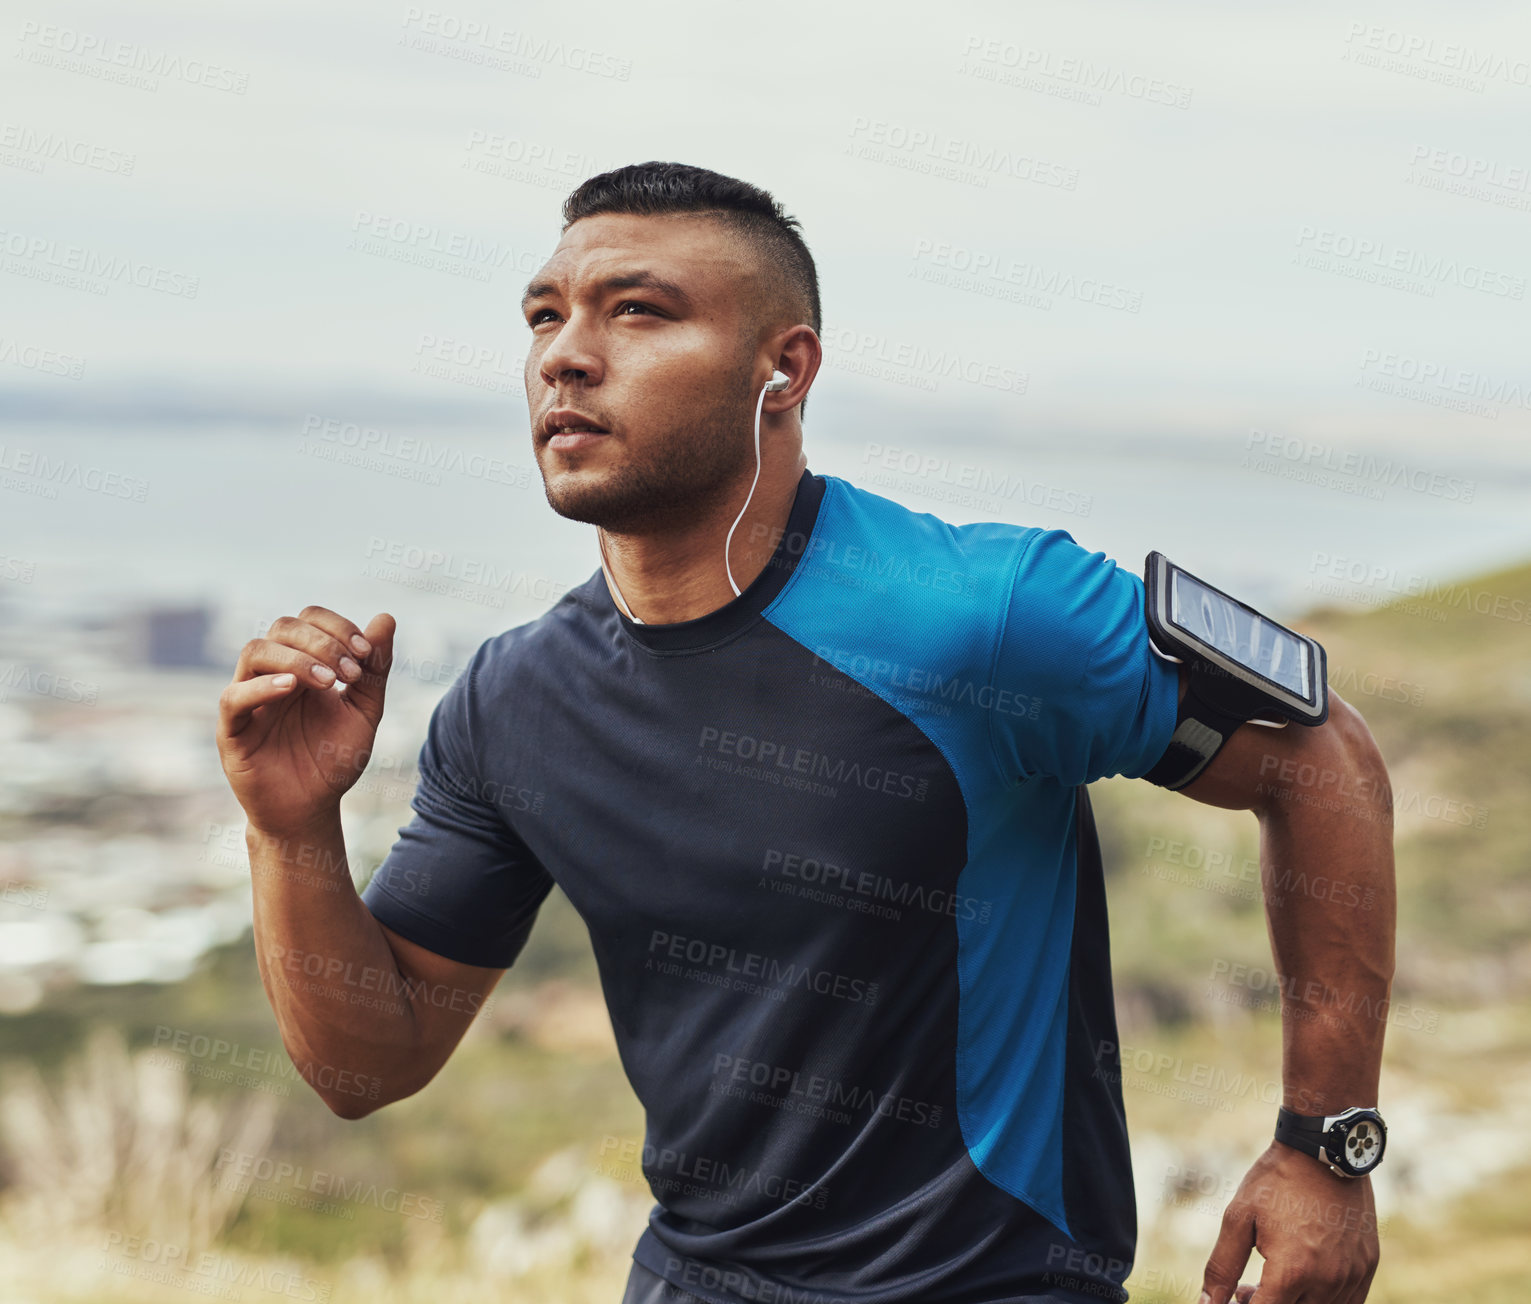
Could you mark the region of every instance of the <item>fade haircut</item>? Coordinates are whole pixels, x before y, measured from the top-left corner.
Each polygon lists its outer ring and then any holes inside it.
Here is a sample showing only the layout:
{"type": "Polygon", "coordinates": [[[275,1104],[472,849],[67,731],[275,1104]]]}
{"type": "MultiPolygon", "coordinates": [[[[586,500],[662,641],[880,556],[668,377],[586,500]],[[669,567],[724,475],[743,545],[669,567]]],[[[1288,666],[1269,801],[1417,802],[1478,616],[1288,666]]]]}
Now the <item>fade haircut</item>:
{"type": "MultiPolygon", "coordinates": [[[[750,248],[760,268],[765,302],[755,305],[757,312],[780,317],[783,324],[805,323],[821,334],[821,309],[815,262],[800,233],[801,225],[767,192],[749,183],[703,168],[671,162],[652,161],[620,167],[587,179],[568,196],[563,205],[563,230],[582,218],[608,213],[641,216],[690,214],[717,219],[750,248]]],[[[799,406],[800,417],[806,410],[806,398],[799,406]]]]}

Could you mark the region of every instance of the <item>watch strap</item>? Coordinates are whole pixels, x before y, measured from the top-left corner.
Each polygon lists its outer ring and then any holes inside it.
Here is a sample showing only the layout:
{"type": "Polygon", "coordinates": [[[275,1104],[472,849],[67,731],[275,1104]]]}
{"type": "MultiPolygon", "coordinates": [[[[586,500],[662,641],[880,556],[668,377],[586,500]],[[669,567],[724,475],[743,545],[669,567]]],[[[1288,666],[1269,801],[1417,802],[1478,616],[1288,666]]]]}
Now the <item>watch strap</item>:
{"type": "Polygon", "coordinates": [[[1279,1108],[1275,1134],[1275,1139],[1311,1155],[1317,1157],[1323,1139],[1325,1116],[1302,1116],[1284,1107],[1279,1108]]]}

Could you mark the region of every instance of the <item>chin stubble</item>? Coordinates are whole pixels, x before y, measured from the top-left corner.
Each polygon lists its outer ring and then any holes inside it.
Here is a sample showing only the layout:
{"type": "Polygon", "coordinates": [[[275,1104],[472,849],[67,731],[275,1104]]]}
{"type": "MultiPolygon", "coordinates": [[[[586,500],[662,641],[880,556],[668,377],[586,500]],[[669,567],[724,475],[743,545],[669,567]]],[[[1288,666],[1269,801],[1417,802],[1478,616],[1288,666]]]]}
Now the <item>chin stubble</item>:
{"type": "Polygon", "coordinates": [[[555,486],[544,477],[545,491],[549,504],[559,515],[619,533],[629,533],[691,520],[717,502],[741,475],[754,475],[753,427],[744,439],[731,439],[719,433],[748,425],[749,416],[741,423],[739,398],[722,397],[705,413],[671,430],[649,454],[641,459],[628,458],[593,483],[555,486]]]}

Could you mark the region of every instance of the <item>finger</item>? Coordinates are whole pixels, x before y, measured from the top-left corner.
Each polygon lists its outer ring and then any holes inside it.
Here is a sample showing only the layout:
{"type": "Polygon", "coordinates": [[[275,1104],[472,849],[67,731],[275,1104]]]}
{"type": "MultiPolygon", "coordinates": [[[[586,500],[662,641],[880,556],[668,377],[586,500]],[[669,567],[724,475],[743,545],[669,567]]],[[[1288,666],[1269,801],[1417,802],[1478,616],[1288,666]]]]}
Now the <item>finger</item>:
{"type": "Polygon", "coordinates": [[[1336,1304],[1363,1304],[1367,1297],[1376,1268],[1375,1262],[1371,1267],[1356,1277],[1354,1281],[1346,1291],[1342,1291],[1335,1296],[1336,1304]]]}
{"type": "Polygon", "coordinates": [[[1369,1293],[1379,1264],[1375,1260],[1367,1270],[1352,1299],[1351,1304],[1363,1304],[1369,1293]]]}
{"type": "Polygon", "coordinates": [[[278,700],[291,694],[296,683],[296,676],[290,672],[262,675],[232,682],[224,689],[219,701],[220,726],[227,737],[237,736],[248,724],[255,708],[278,700]]]}
{"type": "Polygon", "coordinates": [[[1262,1272],[1261,1279],[1250,1298],[1250,1304],[1332,1304],[1328,1297],[1321,1298],[1304,1292],[1302,1281],[1284,1279],[1268,1262],[1262,1272]]]}
{"type": "Polygon", "coordinates": [[[347,684],[345,692],[348,701],[359,709],[374,727],[382,718],[387,682],[393,659],[393,648],[396,622],[389,613],[378,613],[368,624],[363,636],[372,648],[362,664],[363,672],[359,679],[347,684]]]}
{"type": "Polygon", "coordinates": [[[1251,1213],[1229,1206],[1224,1213],[1220,1233],[1204,1270],[1201,1304],[1229,1304],[1254,1247],[1255,1237],[1254,1219],[1251,1213]]]}
{"type": "MultiPolygon", "coordinates": [[[[1332,1276],[1326,1281],[1322,1274],[1298,1285],[1305,1285],[1305,1289],[1294,1289],[1292,1294],[1293,1304],[1349,1304],[1353,1298],[1365,1298],[1355,1295],[1356,1286],[1361,1280],[1360,1272],[1349,1272],[1342,1277],[1336,1278],[1332,1276]]],[[[1261,1304],[1258,1298],[1254,1304],[1261,1304]]]]}
{"type": "Polygon", "coordinates": [[[1256,1285],[1248,1283],[1240,1283],[1237,1287],[1235,1293],[1235,1298],[1238,1304],[1248,1304],[1252,1297],[1256,1289],[1256,1285]]]}
{"type": "Polygon", "coordinates": [[[1381,1245],[1377,1234],[1379,1230],[1375,1212],[1374,1192],[1369,1181],[1365,1185],[1363,1205],[1365,1216],[1365,1224],[1368,1234],[1362,1249],[1362,1260],[1355,1284],[1344,1304],[1363,1304],[1367,1298],[1380,1262],[1381,1245]]]}
{"type": "Polygon", "coordinates": [[[345,646],[347,653],[359,662],[364,661],[371,651],[371,640],[367,639],[364,631],[351,621],[327,608],[315,605],[306,606],[297,616],[323,630],[345,646]]]}
{"type": "Polygon", "coordinates": [[[241,651],[235,674],[236,681],[263,674],[290,672],[298,675],[298,682],[306,687],[329,688],[337,682],[336,670],[310,653],[292,646],[285,642],[267,638],[250,640],[241,651]]]}
{"type": "MultiPolygon", "coordinates": [[[[1380,1262],[1380,1243],[1372,1236],[1363,1247],[1361,1260],[1354,1279],[1354,1284],[1348,1296],[1341,1296],[1345,1304],[1363,1304],[1367,1298],[1380,1262]]],[[[1374,1234],[1376,1226],[1372,1193],[1368,1190],[1366,1194],[1365,1206],[1374,1234]]]]}
{"type": "MultiPolygon", "coordinates": [[[[278,618],[268,630],[267,638],[304,650],[334,671],[341,682],[351,682],[360,678],[362,673],[360,663],[349,644],[337,635],[300,615],[296,617],[286,616],[278,618]]],[[[304,608],[309,611],[324,609],[304,608]]],[[[347,622],[347,628],[356,628],[347,622]]]]}

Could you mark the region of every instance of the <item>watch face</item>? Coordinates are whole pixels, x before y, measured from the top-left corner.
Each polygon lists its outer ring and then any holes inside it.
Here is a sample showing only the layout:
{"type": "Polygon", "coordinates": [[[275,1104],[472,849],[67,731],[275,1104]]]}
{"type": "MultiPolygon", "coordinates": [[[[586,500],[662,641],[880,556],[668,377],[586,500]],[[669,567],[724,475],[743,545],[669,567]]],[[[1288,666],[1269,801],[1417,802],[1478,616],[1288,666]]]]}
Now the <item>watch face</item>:
{"type": "Polygon", "coordinates": [[[1385,1136],[1382,1129],[1376,1121],[1366,1118],[1359,1118],[1349,1125],[1348,1129],[1340,1128],[1334,1129],[1344,1137],[1340,1149],[1344,1164],[1359,1175],[1370,1171],[1381,1160],[1385,1143],[1385,1136]]]}

